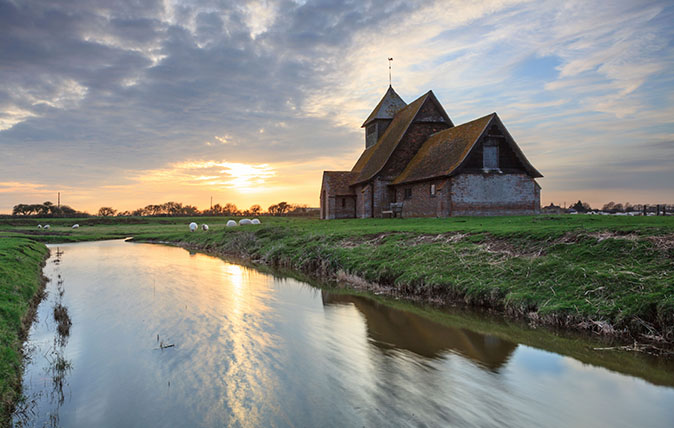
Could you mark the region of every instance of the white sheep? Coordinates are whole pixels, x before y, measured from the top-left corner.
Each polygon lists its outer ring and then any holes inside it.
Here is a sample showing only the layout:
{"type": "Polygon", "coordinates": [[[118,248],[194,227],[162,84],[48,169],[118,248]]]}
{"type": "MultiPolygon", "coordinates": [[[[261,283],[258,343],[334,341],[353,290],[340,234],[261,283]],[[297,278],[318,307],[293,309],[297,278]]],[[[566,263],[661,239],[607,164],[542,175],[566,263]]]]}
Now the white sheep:
{"type": "Polygon", "coordinates": [[[256,218],[251,220],[251,224],[257,225],[261,224],[260,220],[256,218]]]}
{"type": "Polygon", "coordinates": [[[196,231],[198,227],[197,223],[193,222],[189,224],[189,228],[191,232],[195,232],[196,231]]]}
{"type": "Polygon", "coordinates": [[[38,229],[42,229],[44,227],[40,224],[38,224],[37,227],[38,229]]]}
{"type": "Polygon", "coordinates": [[[79,224],[74,224],[72,227],[72,229],[76,229],[80,227],[79,224]]]}
{"type": "Polygon", "coordinates": [[[202,226],[202,230],[204,231],[208,231],[209,230],[209,226],[207,224],[203,224],[202,226]]]}
{"type": "Polygon", "coordinates": [[[50,229],[50,225],[48,224],[46,225],[45,226],[44,224],[43,229],[50,229]]]}
{"type": "Polygon", "coordinates": [[[248,225],[252,224],[252,221],[249,219],[242,219],[239,221],[239,225],[248,225]]]}
{"type": "Polygon", "coordinates": [[[232,220],[228,220],[228,222],[226,224],[227,227],[230,227],[237,226],[237,225],[236,221],[232,220]]]}

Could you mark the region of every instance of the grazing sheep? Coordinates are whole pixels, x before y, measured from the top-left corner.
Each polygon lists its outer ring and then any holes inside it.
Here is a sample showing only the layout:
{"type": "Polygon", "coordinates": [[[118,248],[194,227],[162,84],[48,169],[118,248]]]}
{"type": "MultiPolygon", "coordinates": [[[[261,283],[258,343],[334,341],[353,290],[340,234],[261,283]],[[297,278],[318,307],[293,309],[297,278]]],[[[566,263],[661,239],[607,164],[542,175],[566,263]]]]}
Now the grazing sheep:
{"type": "Polygon", "coordinates": [[[80,227],[79,224],[74,224],[72,227],[72,229],[76,229],[80,227]]]}
{"type": "Polygon", "coordinates": [[[257,225],[261,224],[260,220],[256,218],[252,220],[251,219],[251,224],[257,225]]]}
{"type": "Polygon", "coordinates": [[[202,226],[202,230],[204,231],[208,231],[209,230],[209,226],[207,224],[203,224],[202,226]]]}
{"type": "Polygon", "coordinates": [[[50,229],[50,225],[48,224],[46,225],[45,226],[44,224],[43,229],[50,229]]]}
{"type": "Polygon", "coordinates": [[[230,227],[237,226],[237,225],[236,221],[233,220],[229,220],[226,224],[227,227],[230,227]]]}
{"type": "Polygon", "coordinates": [[[197,223],[195,223],[193,222],[189,224],[189,228],[191,232],[195,232],[196,231],[198,227],[197,223]]]}
{"type": "Polygon", "coordinates": [[[239,225],[248,225],[252,224],[252,221],[249,219],[242,219],[239,221],[239,225]]]}
{"type": "Polygon", "coordinates": [[[42,229],[44,227],[40,224],[38,224],[37,227],[38,229],[42,229]]]}

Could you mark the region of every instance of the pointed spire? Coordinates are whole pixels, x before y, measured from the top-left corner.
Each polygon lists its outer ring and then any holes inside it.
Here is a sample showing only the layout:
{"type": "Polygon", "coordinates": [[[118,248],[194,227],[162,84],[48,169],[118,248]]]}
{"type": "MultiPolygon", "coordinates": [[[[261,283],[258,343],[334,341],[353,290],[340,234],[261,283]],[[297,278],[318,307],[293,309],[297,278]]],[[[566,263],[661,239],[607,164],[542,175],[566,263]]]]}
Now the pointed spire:
{"type": "Polygon", "coordinates": [[[390,85],[387,91],[375,108],[371,113],[361,127],[366,127],[371,122],[378,119],[392,119],[396,113],[402,109],[407,105],[404,101],[395,91],[390,85]]]}

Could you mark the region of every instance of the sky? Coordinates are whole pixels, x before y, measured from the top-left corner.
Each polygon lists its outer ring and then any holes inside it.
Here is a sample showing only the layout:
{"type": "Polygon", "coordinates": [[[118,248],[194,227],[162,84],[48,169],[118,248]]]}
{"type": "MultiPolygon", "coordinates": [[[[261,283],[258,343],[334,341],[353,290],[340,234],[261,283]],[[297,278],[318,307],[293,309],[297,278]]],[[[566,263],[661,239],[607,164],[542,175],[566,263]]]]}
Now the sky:
{"type": "Polygon", "coordinates": [[[206,209],[210,203],[234,203],[241,209],[257,203],[265,207],[281,201],[318,206],[322,170],[350,170],[365,146],[362,123],[388,88],[388,57],[393,57],[392,85],[407,103],[432,89],[456,125],[496,111],[531,163],[542,173],[542,203],[570,204],[581,198],[597,208],[609,201],[639,203],[674,203],[674,20],[674,4],[670,1],[510,1],[285,0],[273,1],[74,0],[66,1],[0,0],[0,213],[10,213],[14,204],[60,200],[76,209],[96,212],[101,205],[127,210],[174,200],[206,209]]]}

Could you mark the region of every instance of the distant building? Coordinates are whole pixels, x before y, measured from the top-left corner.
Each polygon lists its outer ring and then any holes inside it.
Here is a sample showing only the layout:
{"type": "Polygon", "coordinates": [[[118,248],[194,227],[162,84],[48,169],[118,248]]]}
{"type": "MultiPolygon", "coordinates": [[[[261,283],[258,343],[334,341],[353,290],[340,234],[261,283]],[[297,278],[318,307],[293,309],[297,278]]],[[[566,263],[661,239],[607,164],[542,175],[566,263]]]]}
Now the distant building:
{"type": "Polygon", "coordinates": [[[541,212],[545,214],[563,214],[567,211],[566,210],[560,206],[555,205],[554,203],[550,203],[549,205],[542,208],[541,212]]]}
{"type": "Polygon", "coordinates": [[[351,171],[324,171],[320,198],[322,219],[382,217],[391,213],[391,204],[402,205],[402,216],[407,217],[442,217],[464,215],[503,215],[534,214],[540,212],[540,187],[534,178],[543,177],[529,162],[508,132],[496,113],[455,126],[431,90],[407,105],[390,85],[387,92],[363,124],[365,131],[365,149],[351,171]]]}

